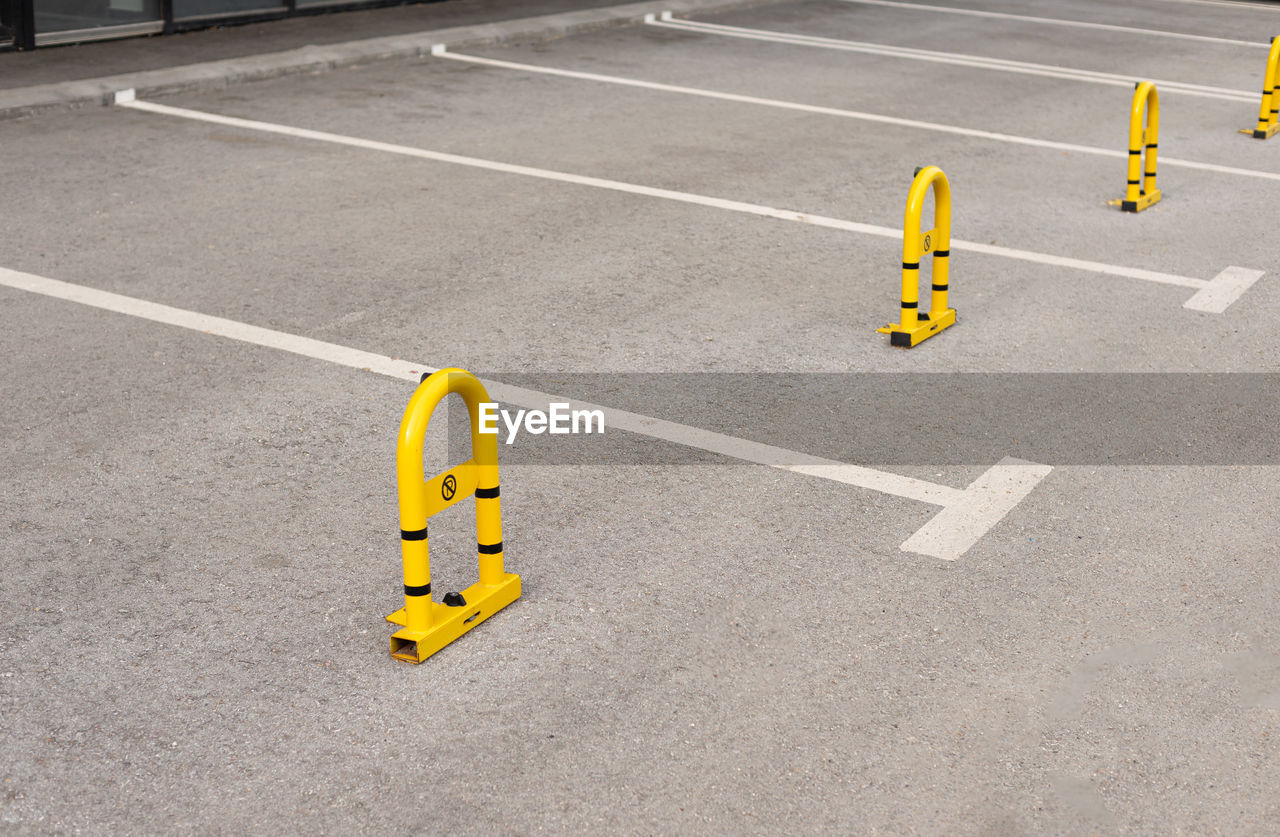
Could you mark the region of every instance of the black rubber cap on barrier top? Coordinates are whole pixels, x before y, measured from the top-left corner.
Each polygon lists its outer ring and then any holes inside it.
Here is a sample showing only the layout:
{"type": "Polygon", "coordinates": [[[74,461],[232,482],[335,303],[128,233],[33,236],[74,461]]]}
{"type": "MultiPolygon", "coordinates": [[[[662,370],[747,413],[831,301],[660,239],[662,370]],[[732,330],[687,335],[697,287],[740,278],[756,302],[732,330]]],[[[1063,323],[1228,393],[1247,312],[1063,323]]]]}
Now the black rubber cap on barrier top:
{"type": "Polygon", "coordinates": [[[460,593],[454,592],[449,592],[444,595],[442,602],[444,605],[452,607],[462,607],[466,606],[466,602],[464,598],[460,593]]]}

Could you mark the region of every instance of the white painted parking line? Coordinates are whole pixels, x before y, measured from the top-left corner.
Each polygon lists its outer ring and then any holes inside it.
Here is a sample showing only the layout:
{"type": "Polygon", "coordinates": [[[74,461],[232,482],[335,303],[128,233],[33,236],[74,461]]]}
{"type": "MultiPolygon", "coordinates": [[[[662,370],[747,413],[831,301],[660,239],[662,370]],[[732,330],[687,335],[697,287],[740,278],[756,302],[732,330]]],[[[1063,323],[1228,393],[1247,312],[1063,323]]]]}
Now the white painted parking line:
{"type": "Polygon", "coordinates": [[[1039,24],[1122,32],[1136,34],[1248,47],[1269,48],[1269,43],[1127,26],[1057,18],[1049,18],[1028,15],[904,2],[893,0],[841,0],[847,3],[906,9],[911,10],[1009,20],[1039,24]]]}
{"type": "MultiPolygon", "coordinates": [[[[839,117],[952,134],[1008,143],[1115,158],[1128,159],[1127,150],[1117,150],[954,126],[931,122],[837,108],[820,106],[633,79],[473,56],[449,51],[441,44],[431,50],[434,56],[457,61],[514,70],[708,98],[738,103],[765,106],[829,116],[839,117]]],[[[1269,172],[1162,156],[1158,159],[1161,166],[1180,167],[1255,178],[1280,181],[1280,172],[1269,172]]]]}
{"type": "Polygon", "coordinates": [[[1263,271],[1234,267],[1228,267],[1213,280],[1184,303],[1184,308],[1213,313],[1222,313],[1263,275],[1263,271]]]}
{"type": "MultiPolygon", "coordinates": [[[[491,397],[502,403],[542,410],[551,402],[568,403],[570,410],[600,410],[607,427],[755,463],[944,507],[941,511],[906,543],[902,549],[945,560],[955,560],[1004,517],[1053,468],[1005,458],[964,489],[960,489],[828,459],[643,415],[493,381],[483,382],[491,397]]],[[[438,368],[249,324],[0,267],[0,285],[87,306],[414,382],[425,372],[436,372],[438,368]]]]}
{"type": "Polygon", "coordinates": [[[948,505],[902,544],[901,550],[937,557],[957,559],[1011,511],[1050,471],[1050,467],[1006,458],[980,476],[966,489],[963,497],[948,505]]]}
{"type": "MultiPolygon", "coordinates": [[[[739,27],[695,21],[673,19],[670,12],[663,12],[660,18],[647,17],[645,22],[650,25],[686,31],[778,43],[854,52],[1021,74],[1064,79],[1091,83],[1132,88],[1139,76],[1108,73],[955,53],[919,49],[739,27]]],[[[1161,94],[1175,93],[1257,104],[1258,94],[1246,91],[1142,77],[1155,83],[1161,94]]]]}
{"type": "MultiPolygon", "coordinates": [[[[319,131],[180,108],[132,99],[132,91],[121,91],[116,103],[126,108],[210,123],[397,154],[476,168],[652,197],[829,228],[902,240],[902,230],[807,213],[647,186],[411,147],[319,131]]],[[[1198,289],[1208,287],[1217,280],[1206,280],[1173,274],[980,243],[952,238],[951,249],[985,254],[1040,264],[1198,289]]]]}
{"type": "Polygon", "coordinates": [[[1161,0],[1161,2],[1174,2],[1223,8],[1227,8],[1234,7],[1238,8],[1264,12],[1271,12],[1280,11],[1280,7],[1272,6],[1265,6],[1258,3],[1248,2],[1234,2],[1234,0],[1161,0]]]}

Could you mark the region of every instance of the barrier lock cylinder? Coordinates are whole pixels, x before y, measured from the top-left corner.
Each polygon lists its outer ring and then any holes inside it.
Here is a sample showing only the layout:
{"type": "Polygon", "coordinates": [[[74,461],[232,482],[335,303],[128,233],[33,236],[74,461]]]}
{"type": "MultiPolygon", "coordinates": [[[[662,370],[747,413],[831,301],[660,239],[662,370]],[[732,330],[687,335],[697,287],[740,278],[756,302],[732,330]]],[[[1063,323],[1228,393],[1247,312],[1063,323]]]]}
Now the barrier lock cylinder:
{"type": "Polygon", "coordinates": [[[479,409],[491,400],[480,381],[463,369],[444,369],[424,377],[408,403],[399,430],[396,458],[404,581],[405,606],[386,617],[389,622],[402,626],[390,638],[391,656],[416,665],[521,596],[521,577],[504,571],[496,434],[480,434],[479,409]],[[479,581],[460,592],[446,593],[439,604],[432,599],[426,522],[430,516],[475,495],[479,581]],[[436,405],[452,392],[461,395],[468,407],[473,458],[427,480],[424,475],[423,451],[428,422],[436,405]]]}
{"type": "Polygon", "coordinates": [[[1160,201],[1161,194],[1156,185],[1156,179],[1159,115],[1159,103],[1157,91],[1153,83],[1145,81],[1136,84],[1131,107],[1126,190],[1124,198],[1108,201],[1109,205],[1118,206],[1124,211],[1137,213],[1160,201]],[[1144,130],[1144,112],[1146,125],[1144,130]]]}
{"type": "Polygon", "coordinates": [[[1280,38],[1273,36],[1266,66],[1261,103],[1257,125],[1251,129],[1241,129],[1240,133],[1249,134],[1258,139],[1269,139],[1280,131],[1280,77],[1280,38]]]}
{"type": "Polygon", "coordinates": [[[904,220],[900,323],[892,323],[876,330],[889,335],[891,346],[909,348],[956,323],[956,311],[948,307],[948,290],[951,199],[948,180],[942,170],[934,165],[918,169],[909,191],[904,220]],[[932,253],[931,302],[927,313],[919,310],[919,286],[921,257],[932,253]],[[934,194],[935,227],[927,232],[921,232],[923,204],[931,186],[934,194]]]}

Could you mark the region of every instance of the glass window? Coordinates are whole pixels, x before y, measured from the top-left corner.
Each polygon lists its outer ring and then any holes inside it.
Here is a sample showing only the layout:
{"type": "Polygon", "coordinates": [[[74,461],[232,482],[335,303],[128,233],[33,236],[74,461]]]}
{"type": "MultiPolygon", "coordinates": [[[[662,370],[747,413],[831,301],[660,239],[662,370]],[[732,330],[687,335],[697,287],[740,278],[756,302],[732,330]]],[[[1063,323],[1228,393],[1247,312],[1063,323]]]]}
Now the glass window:
{"type": "Polygon", "coordinates": [[[6,47],[12,45],[16,35],[18,10],[16,4],[4,0],[0,0],[0,47],[6,47]]]}
{"type": "Polygon", "coordinates": [[[35,30],[38,36],[42,33],[65,32],[111,26],[135,26],[139,24],[155,24],[162,20],[161,0],[36,0],[34,11],[35,30]]]}
{"type": "Polygon", "coordinates": [[[173,15],[176,20],[249,14],[255,12],[269,12],[278,11],[286,5],[284,0],[173,0],[173,15]]]}

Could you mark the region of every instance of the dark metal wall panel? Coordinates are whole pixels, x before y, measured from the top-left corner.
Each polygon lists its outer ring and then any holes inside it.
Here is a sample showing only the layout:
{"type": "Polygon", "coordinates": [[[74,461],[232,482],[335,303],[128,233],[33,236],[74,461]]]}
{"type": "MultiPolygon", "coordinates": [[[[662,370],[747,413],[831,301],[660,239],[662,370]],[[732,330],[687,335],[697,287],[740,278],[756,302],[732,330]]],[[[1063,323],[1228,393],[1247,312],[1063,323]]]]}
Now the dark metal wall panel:
{"type": "Polygon", "coordinates": [[[34,0],[0,0],[0,20],[8,32],[12,42],[6,43],[6,39],[0,39],[0,45],[20,49],[33,49],[35,45],[34,16],[34,0]]]}

